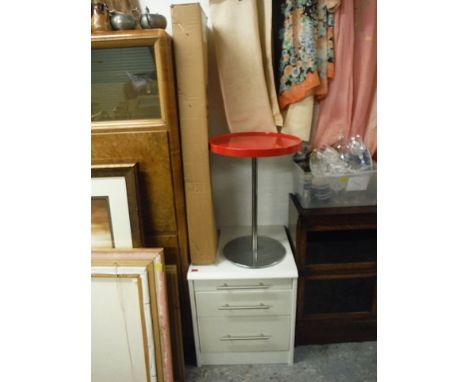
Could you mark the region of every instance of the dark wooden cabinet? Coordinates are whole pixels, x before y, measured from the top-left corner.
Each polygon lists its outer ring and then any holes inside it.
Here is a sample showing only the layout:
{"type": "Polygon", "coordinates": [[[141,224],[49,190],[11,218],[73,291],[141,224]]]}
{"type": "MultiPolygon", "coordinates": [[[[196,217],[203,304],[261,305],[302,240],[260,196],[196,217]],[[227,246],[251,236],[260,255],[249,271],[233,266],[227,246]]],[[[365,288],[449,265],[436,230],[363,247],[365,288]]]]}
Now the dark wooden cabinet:
{"type": "Polygon", "coordinates": [[[288,232],[299,272],[296,333],[296,345],[372,340],[376,340],[377,322],[377,206],[331,208],[303,209],[295,195],[290,194],[288,232]]]}

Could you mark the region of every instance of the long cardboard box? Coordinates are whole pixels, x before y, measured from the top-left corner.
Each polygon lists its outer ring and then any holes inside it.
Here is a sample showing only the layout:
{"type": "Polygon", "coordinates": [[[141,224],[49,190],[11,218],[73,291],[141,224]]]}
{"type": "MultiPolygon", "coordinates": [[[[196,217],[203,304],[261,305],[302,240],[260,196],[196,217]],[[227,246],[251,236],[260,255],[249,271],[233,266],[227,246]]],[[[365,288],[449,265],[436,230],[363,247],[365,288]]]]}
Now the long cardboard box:
{"type": "Polygon", "coordinates": [[[174,47],[181,138],[187,214],[190,253],[192,264],[211,264],[216,261],[217,235],[212,198],[210,167],[209,159],[207,98],[208,72],[206,16],[198,3],[171,5],[172,21],[172,28],[174,47]]]}

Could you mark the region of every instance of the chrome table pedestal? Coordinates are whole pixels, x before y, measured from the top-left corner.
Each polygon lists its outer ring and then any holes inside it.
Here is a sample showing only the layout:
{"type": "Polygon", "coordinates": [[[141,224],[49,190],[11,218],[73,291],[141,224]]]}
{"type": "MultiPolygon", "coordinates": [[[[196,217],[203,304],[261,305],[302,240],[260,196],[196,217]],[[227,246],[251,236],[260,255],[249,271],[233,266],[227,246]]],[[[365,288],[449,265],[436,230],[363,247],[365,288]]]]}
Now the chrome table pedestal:
{"type": "Polygon", "coordinates": [[[252,230],[251,235],[239,237],[228,242],[223,249],[223,253],[226,258],[237,265],[252,268],[261,268],[274,265],[282,260],[286,253],[284,246],[278,241],[272,238],[264,236],[258,236],[257,231],[257,158],[252,158],[252,230]]]}

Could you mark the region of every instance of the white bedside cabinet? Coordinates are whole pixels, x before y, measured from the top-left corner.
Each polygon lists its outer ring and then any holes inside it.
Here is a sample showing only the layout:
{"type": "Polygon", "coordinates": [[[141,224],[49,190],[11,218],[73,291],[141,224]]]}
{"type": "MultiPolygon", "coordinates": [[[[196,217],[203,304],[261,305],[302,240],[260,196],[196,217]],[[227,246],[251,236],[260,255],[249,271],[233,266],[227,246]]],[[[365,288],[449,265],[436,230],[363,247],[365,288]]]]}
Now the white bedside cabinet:
{"type": "Polygon", "coordinates": [[[249,227],[221,228],[216,264],[200,266],[190,265],[188,272],[188,278],[197,361],[197,365],[276,363],[293,364],[297,284],[298,272],[284,227],[274,227],[259,227],[259,234],[271,237],[281,242],[286,250],[286,255],[280,263],[266,268],[254,269],[240,267],[225,259],[222,253],[223,245],[235,238],[249,233],[249,227]]]}

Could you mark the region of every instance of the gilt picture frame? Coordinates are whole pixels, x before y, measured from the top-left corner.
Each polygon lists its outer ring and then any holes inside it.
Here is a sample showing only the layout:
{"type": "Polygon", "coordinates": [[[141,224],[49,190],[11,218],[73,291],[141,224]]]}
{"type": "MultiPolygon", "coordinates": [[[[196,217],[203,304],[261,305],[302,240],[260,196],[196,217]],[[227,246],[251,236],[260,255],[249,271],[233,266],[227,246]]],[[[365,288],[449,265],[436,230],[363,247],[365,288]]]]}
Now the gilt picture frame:
{"type": "Polygon", "coordinates": [[[143,239],[141,217],[139,203],[138,163],[124,163],[120,164],[97,164],[91,166],[91,248],[135,248],[144,246],[143,239]]]}
{"type": "Polygon", "coordinates": [[[101,249],[91,250],[91,283],[92,317],[91,323],[92,335],[92,379],[96,382],[112,381],[123,382],[130,380],[153,382],[159,381],[170,382],[174,380],[172,364],[172,358],[167,290],[164,268],[164,254],[162,249],[101,249]]]}

